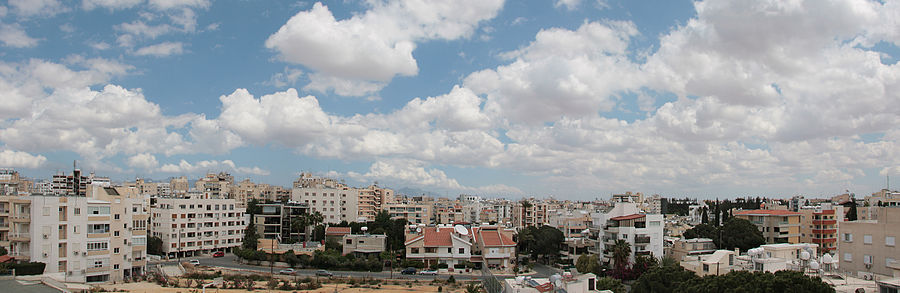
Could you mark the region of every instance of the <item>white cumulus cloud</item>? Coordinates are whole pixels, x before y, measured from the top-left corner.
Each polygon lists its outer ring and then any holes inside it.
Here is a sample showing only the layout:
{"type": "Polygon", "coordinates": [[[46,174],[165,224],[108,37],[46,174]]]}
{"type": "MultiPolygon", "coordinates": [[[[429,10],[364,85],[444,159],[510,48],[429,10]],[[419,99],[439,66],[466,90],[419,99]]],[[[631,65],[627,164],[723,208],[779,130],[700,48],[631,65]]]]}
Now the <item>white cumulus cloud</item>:
{"type": "Polygon", "coordinates": [[[33,155],[26,152],[16,151],[6,149],[8,150],[0,150],[0,166],[11,168],[37,168],[44,164],[47,160],[43,155],[33,155]]]}

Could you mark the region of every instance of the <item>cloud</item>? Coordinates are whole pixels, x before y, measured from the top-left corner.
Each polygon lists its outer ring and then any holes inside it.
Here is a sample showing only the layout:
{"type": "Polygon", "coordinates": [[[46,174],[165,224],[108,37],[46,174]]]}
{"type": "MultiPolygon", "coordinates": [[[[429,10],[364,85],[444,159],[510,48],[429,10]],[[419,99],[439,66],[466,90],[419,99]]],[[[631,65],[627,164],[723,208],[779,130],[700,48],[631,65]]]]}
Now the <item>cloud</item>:
{"type": "Polygon", "coordinates": [[[363,80],[347,79],[324,75],[319,73],[315,73],[313,74],[309,74],[310,83],[303,87],[304,90],[310,90],[325,93],[332,91],[336,94],[344,96],[362,96],[379,91],[388,84],[381,82],[372,82],[363,80]]]}
{"type": "MultiPolygon", "coordinates": [[[[470,36],[481,21],[493,18],[502,6],[503,0],[491,0],[449,4],[439,1],[425,3],[416,1],[372,2],[370,10],[345,20],[337,20],[325,5],[316,2],[309,11],[301,11],[294,16],[265,42],[266,47],[277,51],[280,59],[290,63],[303,65],[325,77],[329,77],[329,82],[320,81],[312,87],[318,90],[342,84],[330,79],[345,79],[357,84],[361,82],[387,83],[395,76],[415,76],[418,72],[418,65],[412,54],[417,42],[437,39],[452,40],[470,36]]],[[[358,85],[355,91],[341,90],[335,91],[340,94],[371,93],[360,91],[358,85]]]]}
{"type": "Polygon", "coordinates": [[[295,84],[299,78],[303,76],[304,72],[301,70],[293,68],[285,67],[283,72],[276,73],[265,83],[272,85],[276,87],[280,87],[291,86],[295,84]]]}
{"type": "Polygon", "coordinates": [[[105,8],[112,11],[126,9],[134,7],[143,2],[143,0],[82,0],[82,8],[85,10],[92,10],[96,8],[105,8]]]}
{"type": "Polygon", "coordinates": [[[176,8],[188,7],[201,8],[206,8],[210,6],[210,1],[206,0],[149,0],[149,4],[150,6],[160,10],[166,10],[176,8]]]}
{"type": "Polygon", "coordinates": [[[501,184],[478,187],[462,186],[456,179],[450,178],[441,170],[433,168],[427,168],[425,162],[415,160],[395,159],[390,160],[378,160],[371,165],[367,173],[362,174],[354,172],[348,172],[347,176],[355,180],[363,182],[377,180],[391,184],[419,187],[444,189],[469,193],[484,194],[502,194],[507,195],[511,194],[518,195],[525,194],[517,188],[501,184]]]}
{"type": "Polygon", "coordinates": [[[179,42],[165,42],[157,44],[148,46],[141,48],[134,52],[134,55],[143,56],[166,57],[173,55],[179,55],[184,52],[183,43],[179,42]]]}
{"type": "Polygon", "coordinates": [[[0,150],[0,166],[11,168],[37,168],[44,164],[47,160],[43,155],[33,155],[26,152],[16,151],[6,149],[8,150],[0,150]]]}
{"type": "Polygon", "coordinates": [[[26,17],[38,15],[45,16],[52,16],[67,10],[65,6],[57,0],[9,0],[8,4],[18,15],[26,17]]]}
{"type": "Polygon", "coordinates": [[[128,158],[127,162],[128,166],[137,168],[146,169],[151,169],[155,168],[159,164],[155,156],[151,154],[147,153],[140,153],[142,154],[137,154],[128,158]]]}
{"type": "Polygon", "coordinates": [[[577,8],[581,4],[581,0],[557,0],[555,4],[553,5],[556,7],[563,7],[563,6],[568,10],[573,10],[577,8]]]}
{"type": "Polygon", "coordinates": [[[0,42],[2,42],[4,46],[8,47],[21,48],[27,48],[36,46],[38,43],[38,39],[33,38],[29,37],[25,31],[17,24],[4,24],[0,23],[0,42]]]}
{"type": "Polygon", "coordinates": [[[158,171],[165,173],[180,173],[197,174],[203,172],[208,172],[222,170],[229,170],[241,174],[245,174],[265,176],[270,175],[269,171],[260,168],[256,166],[252,167],[240,167],[230,160],[217,161],[213,160],[209,160],[199,161],[192,164],[182,159],[178,164],[166,164],[160,167],[158,171]]]}

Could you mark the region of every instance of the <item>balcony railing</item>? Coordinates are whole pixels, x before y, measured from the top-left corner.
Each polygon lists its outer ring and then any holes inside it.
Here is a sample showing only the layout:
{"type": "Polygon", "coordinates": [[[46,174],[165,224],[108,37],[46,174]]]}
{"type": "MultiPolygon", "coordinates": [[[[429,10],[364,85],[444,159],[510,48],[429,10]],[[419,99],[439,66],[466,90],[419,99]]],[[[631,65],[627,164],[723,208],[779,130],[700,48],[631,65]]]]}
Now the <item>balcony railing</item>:
{"type": "Polygon", "coordinates": [[[650,237],[648,236],[642,236],[644,237],[639,236],[637,237],[635,237],[635,243],[650,243],[650,237]]]}

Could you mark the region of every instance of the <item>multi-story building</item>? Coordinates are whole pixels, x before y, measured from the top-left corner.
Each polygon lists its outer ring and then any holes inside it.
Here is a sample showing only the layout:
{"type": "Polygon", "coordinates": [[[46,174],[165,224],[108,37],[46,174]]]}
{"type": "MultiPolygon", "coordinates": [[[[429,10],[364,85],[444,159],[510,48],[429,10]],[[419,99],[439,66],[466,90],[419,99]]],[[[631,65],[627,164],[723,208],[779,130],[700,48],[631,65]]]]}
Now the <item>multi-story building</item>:
{"type": "Polygon", "coordinates": [[[532,226],[541,226],[545,224],[547,220],[548,204],[542,201],[537,201],[533,200],[523,200],[516,203],[513,212],[514,226],[520,228],[532,226]]]}
{"type": "Polygon", "coordinates": [[[609,218],[604,229],[604,233],[603,240],[605,248],[603,252],[603,262],[612,264],[613,258],[611,247],[615,244],[617,240],[623,240],[629,244],[631,248],[631,254],[628,262],[633,263],[636,256],[644,255],[659,258],[663,257],[663,216],[660,214],[651,215],[643,214],[633,214],[609,218]]]}
{"type": "MultiPolygon", "coordinates": [[[[202,198],[207,199],[213,199],[234,198],[231,194],[231,188],[234,183],[234,177],[228,173],[221,172],[219,173],[209,173],[204,177],[195,182],[195,188],[202,194],[202,198]]],[[[243,205],[244,201],[238,201],[243,205]]]]}
{"type": "Polygon", "coordinates": [[[873,274],[891,276],[892,272],[890,263],[900,260],[900,250],[897,246],[897,239],[900,235],[900,209],[893,207],[881,207],[878,211],[878,220],[867,220],[845,221],[840,224],[840,236],[838,254],[840,261],[839,267],[842,271],[859,276],[869,276],[873,274]]]}
{"type": "Polygon", "coordinates": [[[682,238],[675,241],[672,246],[671,253],[671,257],[675,260],[680,262],[696,258],[697,256],[711,254],[716,251],[716,247],[712,239],[703,238],[686,239],[682,238]]]}
{"type": "MultiPolygon", "coordinates": [[[[314,177],[309,173],[303,173],[294,183],[291,192],[291,199],[294,201],[308,204],[311,212],[319,212],[323,217],[325,223],[339,223],[343,221],[352,222],[357,221],[359,217],[359,201],[362,197],[362,192],[329,178],[314,177]]],[[[368,200],[374,200],[374,192],[372,196],[367,196],[368,200]]],[[[378,210],[381,210],[381,202],[379,201],[378,210]]],[[[374,214],[372,214],[372,218],[367,220],[374,220],[374,214]]],[[[371,201],[367,205],[375,205],[371,201]]]]}
{"type": "Polygon", "coordinates": [[[429,205],[408,203],[390,203],[386,205],[385,210],[390,214],[392,219],[398,219],[402,218],[407,219],[408,222],[412,224],[431,224],[431,206],[429,205]]]}
{"type": "Polygon", "coordinates": [[[28,197],[5,195],[0,197],[0,245],[8,250],[8,254],[18,260],[26,260],[30,259],[31,206],[31,202],[28,197]]]}
{"type": "Polygon", "coordinates": [[[306,241],[307,227],[293,227],[294,219],[308,213],[310,209],[306,203],[289,202],[285,203],[272,203],[258,204],[261,208],[262,212],[259,214],[254,214],[252,219],[258,235],[264,239],[276,239],[282,243],[294,243],[306,241]]]}
{"type": "Polygon", "coordinates": [[[65,175],[64,173],[60,172],[52,176],[51,191],[54,195],[61,196],[86,196],[87,186],[91,185],[91,181],[93,174],[89,176],[84,176],[79,169],[74,169],[72,175],[65,175]]]}
{"type": "Polygon", "coordinates": [[[735,263],[736,257],[735,251],[729,250],[715,250],[711,253],[691,256],[680,262],[680,265],[689,271],[691,271],[700,276],[717,275],[727,274],[728,273],[735,270],[741,270],[740,266],[735,263]]]}
{"type": "Polygon", "coordinates": [[[800,213],[784,210],[746,210],[733,213],[734,217],[747,220],[756,225],[762,233],[767,243],[771,244],[778,243],[800,243],[800,213]]]}
{"type": "Polygon", "coordinates": [[[20,187],[20,178],[18,172],[12,169],[4,168],[0,168],[0,196],[8,195],[11,196],[17,196],[21,190],[20,187]]]}
{"type": "Polygon", "coordinates": [[[801,213],[800,224],[800,230],[801,234],[800,239],[800,243],[814,243],[819,245],[818,253],[834,253],[838,247],[838,237],[839,225],[844,219],[843,206],[834,206],[827,203],[819,206],[804,206],[799,208],[798,212],[801,213]]]}
{"type": "Polygon", "coordinates": [[[434,223],[439,225],[442,224],[447,225],[451,225],[459,223],[467,222],[465,214],[461,205],[455,204],[449,205],[434,206],[434,223]]]}
{"type": "Polygon", "coordinates": [[[571,211],[563,210],[555,210],[549,212],[548,220],[546,225],[554,227],[563,232],[565,249],[562,254],[563,257],[574,260],[580,255],[587,253],[589,248],[594,244],[587,239],[590,234],[589,228],[592,226],[592,219],[588,211],[578,210],[571,211]]]}
{"type": "Polygon", "coordinates": [[[516,243],[512,240],[514,231],[511,229],[507,229],[493,225],[489,226],[475,227],[471,229],[471,234],[473,235],[472,262],[476,263],[481,262],[483,266],[486,266],[491,269],[496,269],[508,271],[512,269],[516,263],[516,243]]]}
{"type": "Polygon", "coordinates": [[[177,197],[181,197],[185,196],[190,188],[188,180],[184,175],[179,177],[175,177],[171,178],[169,182],[172,195],[177,197]]]}
{"type": "Polygon", "coordinates": [[[358,220],[367,221],[374,221],[377,213],[383,210],[385,204],[395,201],[394,200],[393,190],[376,186],[378,184],[374,184],[364,188],[357,189],[358,193],[358,220]]]}
{"type": "Polygon", "coordinates": [[[808,261],[816,259],[818,245],[809,243],[800,243],[796,244],[788,243],[780,243],[776,244],[768,244],[748,250],[746,255],[736,256],[737,264],[742,270],[746,270],[758,272],[774,272],[782,270],[803,270],[808,269],[808,261]],[[809,253],[809,259],[803,259],[803,252],[809,253]]]}
{"type": "Polygon", "coordinates": [[[621,202],[636,203],[640,204],[644,201],[643,194],[640,192],[634,193],[630,191],[623,194],[612,194],[610,202],[621,202]]]}
{"type": "Polygon", "coordinates": [[[162,239],[163,245],[162,250],[169,258],[189,256],[208,253],[221,250],[228,251],[242,244],[243,232],[247,225],[245,214],[245,208],[234,199],[220,198],[189,198],[157,198],[155,203],[151,210],[153,221],[151,230],[153,235],[162,239]]]}
{"type": "Polygon", "coordinates": [[[93,282],[123,281],[143,274],[146,270],[147,223],[148,219],[145,202],[134,189],[88,186],[86,197],[76,196],[56,196],[42,195],[30,196],[32,225],[31,233],[30,260],[46,263],[45,273],[62,273],[65,281],[78,283],[93,282]]]}
{"type": "Polygon", "coordinates": [[[435,227],[422,227],[411,233],[406,235],[406,239],[405,246],[407,259],[423,261],[426,266],[430,266],[440,264],[446,264],[451,268],[455,266],[472,260],[472,235],[469,229],[462,228],[458,229],[452,226],[446,226],[442,225],[435,227]]]}

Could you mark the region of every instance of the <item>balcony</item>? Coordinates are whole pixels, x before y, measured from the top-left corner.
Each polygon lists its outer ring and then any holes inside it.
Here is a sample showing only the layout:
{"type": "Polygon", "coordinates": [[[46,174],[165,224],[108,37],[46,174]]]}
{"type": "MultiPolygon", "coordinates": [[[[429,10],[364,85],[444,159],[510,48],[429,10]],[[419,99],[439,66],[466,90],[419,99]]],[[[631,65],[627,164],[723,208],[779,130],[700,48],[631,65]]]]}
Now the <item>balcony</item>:
{"type": "Polygon", "coordinates": [[[9,223],[3,222],[4,223],[0,223],[0,230],[8,230],[9,228],[9,223]]]}
{"type": "Polygon", "coordinates": [[[832,219],[833,220],[813,220],[812,223],[814,225],[833,225],[837,223],[837,221],[832,219]]]}
{"type": "Polygon", "coordinates": [[[28,233],[11,233],[9,236],[10,241],[30,241],[30,234],[28,233]]]}
{"type": "Polygon", "coordinates": [[[813,238],[812,241],[812,243],[818,244],[827,243],[833,243],[837,242],[837,239],[835,238],[813,238]]]}
{"type": "Polygon", "coordinates": [[[637,256],[647,256],[652,255],[652,252],[648,250],[646,251],[636,251],[635,254],[637,256]]]}
{"type": "Polygon", "coordinates": [[[811,231],[815,234],[833,234],[837,233],[837,229],[814,229],[811,231]]]}
{"type": "Polygon", "coordinates": [[[12,215],[8,218],[14,222],[30,222],[30,217],[31,219],[30,213],[17,213],[19,214],[12,215]]]}
{"type": "Polygon", "coordinates": [[[639,236],[635,237],[635,243],[650,243],[650,237],[648,236],[639,236]]]}

